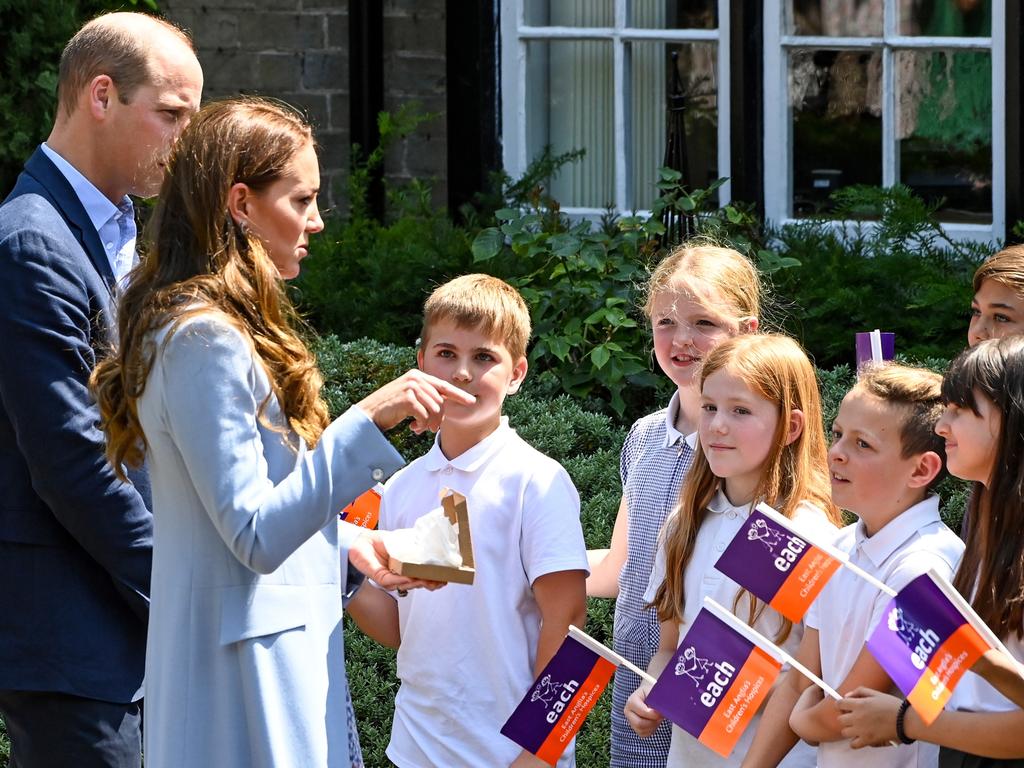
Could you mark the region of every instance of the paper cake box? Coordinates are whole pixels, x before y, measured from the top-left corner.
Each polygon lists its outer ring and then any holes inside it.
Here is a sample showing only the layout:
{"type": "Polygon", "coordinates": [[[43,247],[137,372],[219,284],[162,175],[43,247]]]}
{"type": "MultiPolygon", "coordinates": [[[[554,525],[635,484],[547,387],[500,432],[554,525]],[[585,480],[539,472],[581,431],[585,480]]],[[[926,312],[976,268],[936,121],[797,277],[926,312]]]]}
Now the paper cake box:
{"type": "Polygon", "coordinates": [[[389,559],[389,567],[393,572],[409,577],[435,581],[473,584],[475,572],[467,504],[464,496],[452,491],[441,500],[445,515],[451,523],[458,526],[458,539],[463,565],[457,568],[450,566],[403,562],[393,557],[389,559]]]}

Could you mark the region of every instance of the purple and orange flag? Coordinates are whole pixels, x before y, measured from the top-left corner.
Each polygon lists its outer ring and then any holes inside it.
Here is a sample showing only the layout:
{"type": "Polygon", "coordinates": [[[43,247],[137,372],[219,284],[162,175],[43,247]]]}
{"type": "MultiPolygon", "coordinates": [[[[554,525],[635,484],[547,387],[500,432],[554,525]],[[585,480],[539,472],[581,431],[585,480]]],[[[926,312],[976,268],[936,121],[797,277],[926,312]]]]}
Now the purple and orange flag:
{"type": "Polygon", "coordinates": [[[763,702],[781,670],[782,662],[706,608],[702,608],[672,658],[647,697],[647,704],[720,755],[727,758],[763,702]]]}
{"type": "Polygon", "coordinates": [[[843,563],[840,555],[827,545],[813,543],[802,533],[798,533],[792,522],[767,505],[759,503],[714,566],[791,621],[798,623],[829,580],[843,563]]]}
{"type": "Polygon", "coordinates": [[[572,741],[587,716],[597,702],[615,670],[617,664],[605,656],[616,658],[614,654],[572,626],[571,632],[501,730],[502,734],[550,765],[555,766],[559,758],[572,741]],[[590,642],[586,644],[575,638],[580,636],[590,642]],[[600,647],[602,654],[595,650],[593,646],[600,647]]]}
{"type": "Polygon", "coordinates": [[[979,618],[943,578],[931,571],[914,579],[895,595],[888,604],[878,625],[867,640],[867,647],[927,725],[933,722],[942,710],[962,676],[986,651],[1001,645],[979,618]]]}
{"type": "Polygon", "coordinates": [[[378,482],[375,486],[363,493],[341,511],[340,516],[342,520],[357,526],[369,529],[376,529],[378,522],[383,490],[384,486],[378,482]]]}

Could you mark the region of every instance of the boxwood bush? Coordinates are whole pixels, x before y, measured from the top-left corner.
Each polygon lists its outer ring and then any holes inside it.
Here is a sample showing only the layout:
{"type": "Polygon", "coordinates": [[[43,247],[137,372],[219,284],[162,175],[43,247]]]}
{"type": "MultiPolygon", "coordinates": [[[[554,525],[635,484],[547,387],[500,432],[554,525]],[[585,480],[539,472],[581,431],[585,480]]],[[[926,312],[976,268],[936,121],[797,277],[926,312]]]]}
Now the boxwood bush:
{"type": "MultiPolygon", "coordinates": [[[[608,545],[621,493],[618,455],[627,430],[605,415],[584,410],[573,398],[531,393],[529,376],[522,392],[506,401],[505,411],[517,432],[535,447],[563,464],[581,494],[581,520],[588,548],[600,548],[608,545]]],[[[346,625],[346,664],[367,766],[389,765],[384,750],[389,740],[394,698],[398,690],[393,651],[377,646],[348,621],[346,625]]],[[[364,339],[345,343],[330,335],[313,343],[325,376],[327,397],[333,416],[415,364],[415,350],[364,339]]],[[[610,694],[604,695],[586,721],[577,740],[577,764],[582,768],[597,768],[608,764],[609,742],[610,694]]],[[[854,381],[850,367],[844,365],[818,372],[826,424],[830,426],[843,396],[854,381]]],[[[589,599],[587,631],[609,645],[611,641],[614,600],[589,599]]],[[[958,531],[966,494],[964,484],[947,480],[943,488],[945,521],[958,531]]],[[[413,436],[409,430],[401,427],[390,434],[391,440],[409,461],[430,450],[431,436],[413,436]]],[[[931,360],[931,367],[944,368],[943,360],[931,360]]]]}
{"type": "MultiPolygon", "coordinates": [[[[581,494],[581,516],[587,547],[602,548],[609,543],[620,496],[618,456],[626,430],[606,415],[585,410],[576,401],[564,395],[555,397],[531,390],[529,377],[522,393],[507,400],[505,410],[512,424],[527,441],[564,465],[581,494]]],[[[368,766],[389,765],[384,752],[390,736],[394,699],[398,689],[393,652],[366,638],[346,619],[346,667],[356,711],[364,757],[368,766]]],[[[415,364],[415,351],[410,347],[402,347],[364,339],[344,343],[332,335],[312,341],[325,378],[325,394],[333,417],[415,364]]],[[[585,723],[577,742],[577,764],[582,768],[595,768],[608,764],[610,695],[604,695],[585,723]]],[[[825,424],[830,426],[842,398],[855,379],[849,366],[818,370],[825,424]]],[[[958,531],[969,488],[965,483],[947,479],[940,490],[944,500],[943,519],[958,531]]],[[[589,599],[587,631],[609,645],[611,641],[614,601],[589,599]]],[[[413,435],[407,428],[397,429],[388,436],[408,461],[424,454],[430,448],[432,437],[413,435]]],[[[7,759],[8,742],[0,721],[0,764],[7,759]]],[[[940,371],[945,368],[945,360],[929,359],[923,364],[940,371]]]]}

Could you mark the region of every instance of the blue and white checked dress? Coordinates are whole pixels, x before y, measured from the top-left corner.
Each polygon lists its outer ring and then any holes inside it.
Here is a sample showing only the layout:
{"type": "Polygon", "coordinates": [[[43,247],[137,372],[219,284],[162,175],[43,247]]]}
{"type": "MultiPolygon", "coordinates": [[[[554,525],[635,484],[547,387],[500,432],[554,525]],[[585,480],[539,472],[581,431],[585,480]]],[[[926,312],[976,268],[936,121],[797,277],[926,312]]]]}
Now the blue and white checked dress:
{"type": "MultiPolygon", "coordinates": [[[[632,427],[621,451],[620,470],[629,518],[627,538],[628,555],[620,575],[614,622],[614,649],[642,669],[646,668],[659,645],[660,625],[655,610],[645,610],[643,596],[648,584],[658,544],[658,535],[666,518],[677,502],[681,485],[693,461],[694,449],[674,426],[679,405],[677,392],[666,408],[640,419],[632,427]]],[[[620,666],[615,673],[612,704],[611,768],[664,768],[671,740],[671,723],[664,721],[652,736],[645,739],[638,737],[625,720],[623,710],[627,699],[640,684],[639,676],[620,666]]]]}

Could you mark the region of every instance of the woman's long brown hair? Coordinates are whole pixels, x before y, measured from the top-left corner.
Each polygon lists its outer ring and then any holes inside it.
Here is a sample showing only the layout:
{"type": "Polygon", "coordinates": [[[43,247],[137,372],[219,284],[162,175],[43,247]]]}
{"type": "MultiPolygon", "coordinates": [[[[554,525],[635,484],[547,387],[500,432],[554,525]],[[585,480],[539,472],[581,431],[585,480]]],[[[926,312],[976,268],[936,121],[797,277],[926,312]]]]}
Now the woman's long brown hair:
{"type": "MultiPolygon", "coordinates": [[[[789,337],[772,334],[738,335],[722,343],[706,356],[701,371],[701,386],[716,371],[727,370],[745,382],[754,393],[777,405],[779,416],[775,436],[751,505],[764,501],[788,517],[792,517],[800,502],[807,501],[822,509],[834,524],[840,524],[841,515],[831,498],[820,395],[813,367],[801,347],[789,337]],[[788,445],[789,415],[795,409],[803,411],[804,423],[800,435],[788,445]]],[[[666,576],[652,604],[657,609],[660,622],[681,622],[685,605],[684,574],[693,552],[698,532],[708,513],[707,508],[723,481],[713,473],[702,449],[698,447],[694,461],[681,490],[679,503],[666,528],[664,543],[666,550],[666,576]]],[[[765,606],[749,594],[749,623],[755,621],[765,606]]],[[[784,642],[791,629],[791,623],[785,619],[775,641],[784,642]]]]}
{"type": "Polygon", "coordinates": [[[943,379],[942,394],[945,401],[978,414],[978,396],[991,400],[1001,415],[992,474],[987,483],[975,482],[969,505],[969,522],[964,555],[954,580],[954,586],[962,595],[970,597],[974,610],[999,637],[1007,638],[1012,634],[1024,640],[1024,548],[1021,544],[1021,534],[1024,529],[1024,335],[984,341],[960,354],[951,364],[943,379]]]}
{"type": "MultiPolygon", "coordinates": [[[[169,338],[188,317],[215,312],[250,339],[291,428],[313,446],[330,420],[320,392],[323,383],[312,354],[295,330],[301,324],[285,292],[281,278],[259,239],[246,233],[228,214],[228,192],[235,183],[243,183],[258,193],[285,175],[295,154],[313,142],[311,130],[298,113],[280,104],[253,97],[212,103],[200,111],[183,132],[168,163],[168,171],[148,230],[151,247],[134,273],[118,307],[119,346],[94,369],[89,383],[100,407],[102,428],[107,433],[107,456],[121,477],[123,465],[138,466],[144,458],[146,443],[137,415],[137,402],[143,393],[156,351],[152,333],[170,324],[169,338]]],[[[267,401],[260,405],[261,421],[267,401]]]]}

